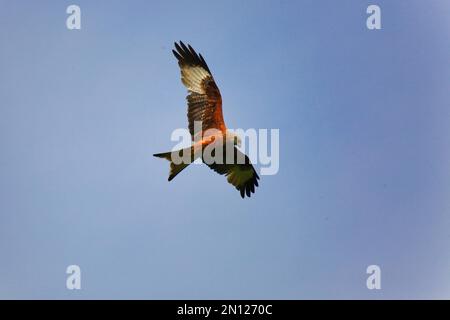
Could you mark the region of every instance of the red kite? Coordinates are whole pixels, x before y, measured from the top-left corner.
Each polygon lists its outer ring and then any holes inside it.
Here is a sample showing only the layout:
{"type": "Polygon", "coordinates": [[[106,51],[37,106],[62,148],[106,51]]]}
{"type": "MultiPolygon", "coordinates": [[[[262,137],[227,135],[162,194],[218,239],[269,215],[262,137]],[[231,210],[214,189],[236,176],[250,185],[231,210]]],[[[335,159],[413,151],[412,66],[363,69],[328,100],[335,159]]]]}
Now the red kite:
{"type": "Polygon", "coordinates": [[[223,155],[226,159],[229,148],[224,148],[229,143],[233,152],[232,162],[226,161],[204,162],[213,170],[219,174],[227,176],[227,181],[240,191],[241,197],[250,196],[258,185],[259,177],[256,172],[248,157],[239,150],[241,140],[237,135],[227,129],[223,118],[221,94],[205,61],[201,54],[197,54],[191,46],[181,42],[175,44],[175,50],[171,50],[177,59],[181,72],[181,79],[189,93],[187,97],[188,109],[187,113],[189,129],[193,142],[191,147],[177,151],[155,154],[153,156],[170,160],[170,172],[168,180],[170,181],[198,157],[204,159],[204,154],[200,151],[217,140],[218,134],[205,134],[211,131],[218,132],[224,142],[223,155]],[[185,154],[190,161],[183,162],[175,161],[174,157],[182,158],[185,154]],[[201,131],[195,133],[196,123],[201,123],[201,131]],[[241,158],[243,161],[236,160],[241,158]]]}

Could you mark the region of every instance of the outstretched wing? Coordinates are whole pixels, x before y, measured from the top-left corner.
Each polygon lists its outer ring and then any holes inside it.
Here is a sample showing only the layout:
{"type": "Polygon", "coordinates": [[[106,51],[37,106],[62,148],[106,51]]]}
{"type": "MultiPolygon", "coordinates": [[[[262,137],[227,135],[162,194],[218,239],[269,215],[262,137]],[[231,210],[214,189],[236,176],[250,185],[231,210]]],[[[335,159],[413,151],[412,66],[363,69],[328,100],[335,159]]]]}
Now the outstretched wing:
{"type": "Polygon", "coordinates": [[[223,118],[222,109],[222,101],[220,92],[206,63],[201,54],[197,54],[190,45],[186,46],[181,40],[180,44],[175,43],[176,51],[172,50],[178,61],[181,71],[181,80],[190,93],[187,97],[188,105],[188,114],[189,130],[194,139],[194,127],[194,121],[202,121],[202,131],[210,129],[216,129],[225,132],[226,128],[223,118]]]}
{"type": "MultiPolygon", "coordinates": [[[[255,192],[255,187],[258,187],[258,183],[259,177],[251,163],[249,158],[235,147],[234,150],[234,162],[231,164],[227,164],[225,160],[220,164],[215,163],[207,165],[216,172],[227,177],[227,181],[231,184],[238,190],[239,190],[242,198],[246,195],[249,197],[255,192]],[[245,160],[242,164],[237,161],[237,159],[243,159],[245,160]]],[[[226,159],[226,154],[223,158],[226,159]]]]}

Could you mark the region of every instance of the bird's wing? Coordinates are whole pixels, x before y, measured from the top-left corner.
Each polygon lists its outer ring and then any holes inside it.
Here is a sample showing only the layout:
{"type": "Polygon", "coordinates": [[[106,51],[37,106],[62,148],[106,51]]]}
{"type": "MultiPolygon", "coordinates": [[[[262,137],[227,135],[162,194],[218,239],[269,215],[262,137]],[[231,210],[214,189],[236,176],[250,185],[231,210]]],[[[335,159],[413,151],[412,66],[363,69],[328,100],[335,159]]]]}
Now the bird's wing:
{"type": "MultiPolygon", "coordinates": [[[[226,160],[222,161],[222,164],[218,164],[217,162],[207,165],[216,172],[227,177],[227,181],[231,184],[238,190],[239,190],[242,198],[246,195],[249,197],[255,192],[255,187],[258,187],[258,183],[259,177],[251,163],[249,158],[235,147],[234,148],[234,162],[231,164],[226,163],[226,160]],[[238,162],[237,159],[244,159],[244,161],[238,162]]],[[[224,153],[224,159],[226,159],[226,155],[224,153]]]]}
{"type": "Polygon", "coordinates": [[[208,67],[201,54],[197,54],[190,45],[186,46],[181,40],[180,44],[175,43],[176,50],[172,50],[174,55],[178,59],[178,63],[181,70],[181,80],[190,93],[187,97],[188,105],[188,113],[189,131],[194,139],[194,127],[194,122],[198,121],[202,121],[202,132],[211,129],[216,129],[225,132],[226,128],[223,117],[222,110],[222,101],[220,92],[208,67]]]}

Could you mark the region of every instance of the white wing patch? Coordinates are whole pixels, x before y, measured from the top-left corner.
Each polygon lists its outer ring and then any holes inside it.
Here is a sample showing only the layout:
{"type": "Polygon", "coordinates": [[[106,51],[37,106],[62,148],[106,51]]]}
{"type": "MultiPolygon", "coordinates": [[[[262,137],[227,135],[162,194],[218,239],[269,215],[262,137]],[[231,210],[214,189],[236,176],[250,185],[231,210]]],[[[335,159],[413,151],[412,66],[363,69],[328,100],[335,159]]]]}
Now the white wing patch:
{"type": "Polygon", "coordinates": [[[186,66],[181,69],[181,73],[182,77],[181,78],[183,83],[187,88],[189,90],[196,93],[202,94],[206,93],[201,84],[204,79],[211,76],[206,70],[201,67],[193,66],[186,66]]]}

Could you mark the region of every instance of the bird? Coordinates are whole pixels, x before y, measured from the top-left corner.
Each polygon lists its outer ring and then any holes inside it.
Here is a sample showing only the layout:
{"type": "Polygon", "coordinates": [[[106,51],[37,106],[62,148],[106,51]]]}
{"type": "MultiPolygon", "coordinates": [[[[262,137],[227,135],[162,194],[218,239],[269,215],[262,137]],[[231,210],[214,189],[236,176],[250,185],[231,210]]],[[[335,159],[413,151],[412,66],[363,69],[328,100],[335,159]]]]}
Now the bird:
{"type": "Polygon", "coordinates": [[[241,146],[241,138],[225,126],[222,110],[222,97],[211,71],[202,55],[197,53],[188,43],[187,47],[183,42],[174,43],[175,48],[172,52],[178,62],[181,74],[181,81],[188,90],[187,101],[187,108],[188,126],[192,139],[192,143],[190,147],[175,151],[154,154],[155,157],[165,159],[170,162],[170,170],[168,180],[171,181],[192,162],[199,158],[211,169],[217,173],[226,177],[228,182],[238,190],[242,198],[249,197],[254,193],[260,179],[248,156],[237,148],[241,146]],[[212,150],[210,154],[214,160],[205,161],[205,151],[209,146],[212,150]],[[180,161],[181,157],[185,161],[180,161]]]}

